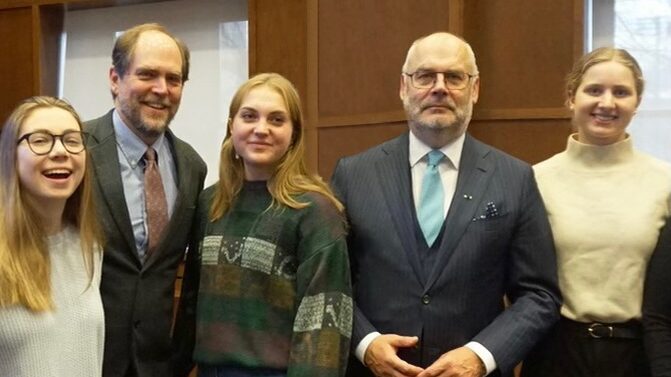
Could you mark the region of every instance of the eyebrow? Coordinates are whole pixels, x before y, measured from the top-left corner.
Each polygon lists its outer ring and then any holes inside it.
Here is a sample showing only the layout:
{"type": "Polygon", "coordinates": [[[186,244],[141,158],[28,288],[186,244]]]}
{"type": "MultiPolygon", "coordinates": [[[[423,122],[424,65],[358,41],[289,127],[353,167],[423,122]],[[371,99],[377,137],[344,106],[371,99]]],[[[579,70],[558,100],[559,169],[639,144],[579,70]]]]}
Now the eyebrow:
{"type": "Polygon", "coordinates": [[[634,85],[624,84],[619,84],[609,85],[599,82],[591,82],[593,83],[586,82],[584,86],[586,87],[597,86],[601,87],[610,86],[617,88],[635,88],[635,86],[634,85]]]}
{"type": "MultiPolygon", "coordinates": [[[[31,133],[46,133],[54,135],[58,135],[51,132],[53,131],[51,131],[47,129],[38,129],[28,132],[24,133],[26,134],[31,133]]],[[[83,130],[79,129],[74,129],[70,128],[65,130],[60,134],[63,134],[69,132],[80,132],[83,130]]]]}
{"type": "MultiPolygon", "coordinates": [[[[133,72],[161,72],[162,70],[158,68],[149,66],[137,66],[133,72]]],[[[179,71],[175,71],[170,70],[166,71],[166,74],[182,76],[182,74],[181,70],[179,71]]]]}
{"type": "MultiPolygon", "coordinates": [[[[268,113],[270,115],[278,115],[276,114],[288,115],[288,112],[284,110],[273,110],[268,113]]],[[[260,112],[259,110],[253,107],[245,106],[243,107],[241,107],[239,111],[247,110],[256,112],[260,112]]]]}

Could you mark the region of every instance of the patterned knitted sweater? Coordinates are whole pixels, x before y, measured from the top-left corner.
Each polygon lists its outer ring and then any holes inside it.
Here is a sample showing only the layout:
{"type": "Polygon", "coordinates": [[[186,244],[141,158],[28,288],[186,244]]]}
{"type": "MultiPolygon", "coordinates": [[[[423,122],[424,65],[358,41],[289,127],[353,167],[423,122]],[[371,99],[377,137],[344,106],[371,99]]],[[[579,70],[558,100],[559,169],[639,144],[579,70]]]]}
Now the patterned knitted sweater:
{"type": "MultiPolygon", "coordinates": [[[[302,195],[297,199],[311,204],[304,209],[268,208],[272,200],[264,182],[246,182],[233,207],[220,220],[204,223],[203,237],[199,247],[200,277],[196,315],[196,337],[194,360],[198,363],[284,370],[289,377],[343,376],[349,351],[352,321],[352,307],[350,273],[344,219],[326,198],[313,192],[302,195]]],[[[204,191],[201,198],[201,208],[210,208],[214,186],[204,191]]]]}

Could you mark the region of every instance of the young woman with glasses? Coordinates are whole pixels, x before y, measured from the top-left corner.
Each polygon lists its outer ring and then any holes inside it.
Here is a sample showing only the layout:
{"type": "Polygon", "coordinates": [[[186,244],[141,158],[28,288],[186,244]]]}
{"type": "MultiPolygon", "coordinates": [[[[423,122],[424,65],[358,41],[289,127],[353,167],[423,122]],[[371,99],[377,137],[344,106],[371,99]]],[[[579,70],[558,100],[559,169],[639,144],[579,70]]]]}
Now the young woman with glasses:
{"type": "Polygon", "coordinates": [[[49,97],[33,97],[20,104],[11,114],[0,132],[0,376],[22,376],[93,377],[101,375],[104,333],[104,319],[99,287],[101,272],[100,232],[96,221],[81,122],[73,108],[64,101],[49,97]]]}

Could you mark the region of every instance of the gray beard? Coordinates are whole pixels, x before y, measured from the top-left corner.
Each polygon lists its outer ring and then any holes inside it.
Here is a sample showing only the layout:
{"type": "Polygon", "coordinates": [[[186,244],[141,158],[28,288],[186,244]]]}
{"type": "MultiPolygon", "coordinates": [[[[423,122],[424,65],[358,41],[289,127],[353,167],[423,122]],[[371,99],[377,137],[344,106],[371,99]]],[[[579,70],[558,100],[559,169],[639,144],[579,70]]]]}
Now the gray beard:
{"type": "Polygon", "coordinates": [[[139,124],[134,125],[136,129],[143,135],[150,137],[158,137],[168,129],[168,126],[171,119],[167,119],[165,123],[160,129],[150,127],[145,123],[140,120],[139,124]]]}
{"type": "Polygon", "coordinates": [[[143,121],[143,119],[140,110],[129,106],[122,106],[122,111],[127,111],[132,116],[128,117],[133,124],[129,126],[131,126],[137,130],[141,134],[147,137],[152,138],[158,137],[168,129],[170,123],[174,117],[174,115],[169,115],[162,126],[158,128],[154,127],[153,128],[143,121]]]}
{"type": "Polygon", "coordinates": [[[462,128],[468,121],[467,117],[462,113],[458,114],[455,114],[455,120],[451,122],[447,123],[436,120],[432,122],[424,122],[417,120],[410,121],[419,129],[429,131],[434,131],[439,132],[445,130],[462,128]]]}

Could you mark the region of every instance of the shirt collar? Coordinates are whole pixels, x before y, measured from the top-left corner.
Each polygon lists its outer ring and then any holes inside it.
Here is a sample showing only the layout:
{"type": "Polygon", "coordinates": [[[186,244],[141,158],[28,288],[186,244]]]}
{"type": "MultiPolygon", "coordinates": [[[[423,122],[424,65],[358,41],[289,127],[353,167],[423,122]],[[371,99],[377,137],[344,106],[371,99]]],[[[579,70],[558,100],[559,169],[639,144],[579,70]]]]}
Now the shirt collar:
{"type": "MultiPolygon", "coordinates": [[[[452,167],[458,170],[459,165],[465,139],[465,133],[464,133],[456,139],[439,149],[444,153],[452,167]]],[[[426,154],[433,149],[420,141],[410,130],[409,135],[409,158],[410,166],[414,167],[418,162],[424,158],[426,154]]]]}
{"type": "MultiPolygon", "coordinates": [[[[119,147],[123,152],[125,156],[129,159],[129,163],[137,163],[141,161],[148,147],[136,134],[132,132],[119,115],[116,108],[113,113],[113,123],[116,140],[119,147]]],[[[152,145],[158,155],[160,155],[161,151],[165,146],[165,135],[162,133],[152,145]]]]}

